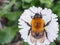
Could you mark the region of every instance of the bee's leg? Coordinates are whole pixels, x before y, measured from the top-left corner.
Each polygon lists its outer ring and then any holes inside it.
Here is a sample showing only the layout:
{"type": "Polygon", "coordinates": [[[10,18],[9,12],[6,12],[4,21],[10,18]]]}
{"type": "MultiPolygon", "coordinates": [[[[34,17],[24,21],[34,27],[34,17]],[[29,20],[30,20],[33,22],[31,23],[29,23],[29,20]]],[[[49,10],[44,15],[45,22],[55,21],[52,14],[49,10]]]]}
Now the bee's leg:
{"type": "Polygon", "coordinates": [[[31,25],[27,22],[22,19],[20,20],[22,20],[29,26],[31,27],[31,25]]]}
{"type": "Polygon", "coordinates": [[[28,36],[29,36],[31,29],[30,27],[28,34],[28,36]]]}
{"type": "Polygon", "coordinates": [[[49,40],[47,41],[51,41],[48,39],[48,36],[46,30],[44,30],[46,35],[46,38],[49,40]]]}
{"type": "Polygon", "coordinates": [[[48,26],[51,22],[52,18],[51,16],[51,20],[49,22],[48,21],[46,25],[44,25],[44,27],[48,26]]]}
{"type": "Polygon", "coordinates": [[[45,25],[44,26],[44,27],[48,26],[50,24],[51,20],[45,25]]]}

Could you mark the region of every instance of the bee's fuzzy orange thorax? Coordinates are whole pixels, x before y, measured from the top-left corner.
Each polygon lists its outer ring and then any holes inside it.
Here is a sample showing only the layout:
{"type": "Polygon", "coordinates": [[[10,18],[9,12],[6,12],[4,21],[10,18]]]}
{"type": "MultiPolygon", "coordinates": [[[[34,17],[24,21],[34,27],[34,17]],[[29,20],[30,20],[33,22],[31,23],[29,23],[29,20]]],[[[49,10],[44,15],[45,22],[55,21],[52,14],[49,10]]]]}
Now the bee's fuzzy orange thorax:
{"type": "Polygon", "coordinates": [[[32,29],[32,31],[37,32],[39,32],[43,30],[44,26],[44,20],[39,18],[35,18],[37,19],[32,19],[31,23],[32,29]]]}

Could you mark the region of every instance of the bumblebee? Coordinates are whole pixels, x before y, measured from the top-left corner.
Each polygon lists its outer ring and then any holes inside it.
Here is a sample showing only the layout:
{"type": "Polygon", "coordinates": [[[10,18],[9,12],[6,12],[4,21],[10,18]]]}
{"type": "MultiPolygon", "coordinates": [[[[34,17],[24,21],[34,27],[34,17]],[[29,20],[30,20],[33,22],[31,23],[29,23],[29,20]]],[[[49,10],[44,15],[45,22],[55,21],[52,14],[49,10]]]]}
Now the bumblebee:
{"type": "MultiPolygon", "coordinates": [[[[45,22],[41,13],[39,14],[40,13],[35,13],[35,15],[30,17],[32,18],[32,19],[30,23],[32,24],[30,24],[22,19],[30,28],[28,33],[28,37],[30,34],[30,39],[32,43],[37,41],[38,40],[42,43],[43,43],[45,39],[45,35],[46,37],[49,41],[46,30],[45,31],[45,27],[49,25],[51,21],[50,19],[49,23],[48,21],[46,25],[45,22]]],[[[32,12],[31,9],[30,11],[32,12]]]]}

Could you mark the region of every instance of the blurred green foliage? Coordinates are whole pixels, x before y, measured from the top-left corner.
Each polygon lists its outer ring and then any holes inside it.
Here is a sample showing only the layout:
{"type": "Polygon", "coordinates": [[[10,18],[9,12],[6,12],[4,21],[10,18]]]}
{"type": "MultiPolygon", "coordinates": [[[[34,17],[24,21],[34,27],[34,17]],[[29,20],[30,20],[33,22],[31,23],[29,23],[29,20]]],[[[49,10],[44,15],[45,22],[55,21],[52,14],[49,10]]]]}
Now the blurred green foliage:
{"type": "MultiPolygon", "coordinates": [[[[8,21],[8,24],[4,28],[0,30],[0,44],[2,44],[2,45],[6,43],[10,43],[18,31],[20,30],[18,29],[18,20],[23,11],[26,9],[32,6],[35,6],[37,7],[40,6],[40,7],[45,8],[46,7],[46,8],[50,8],[52,10],[52,12],[54,12],[55,14],[57,14],[59,20],[59,25],[60,25],[60,0],[11,0],[9,1],[9,4],[6,4],[5,3],[2,5],[2,9],[0,9],[0,17],[5,16],[6,18],[8,18],[9,21],[8,21]]],[[[59,32],[59,35],[56,41],[59,41],[60,42],[60,32],[59,32]]],[[[26,43],[24,41],[22,45],[29,45],[26,43]]],[[[56,45],[56,43],[54,42],[49,45],[56,45]]],[[[59,26],[60,27],[60,26],[59,26]]]]}

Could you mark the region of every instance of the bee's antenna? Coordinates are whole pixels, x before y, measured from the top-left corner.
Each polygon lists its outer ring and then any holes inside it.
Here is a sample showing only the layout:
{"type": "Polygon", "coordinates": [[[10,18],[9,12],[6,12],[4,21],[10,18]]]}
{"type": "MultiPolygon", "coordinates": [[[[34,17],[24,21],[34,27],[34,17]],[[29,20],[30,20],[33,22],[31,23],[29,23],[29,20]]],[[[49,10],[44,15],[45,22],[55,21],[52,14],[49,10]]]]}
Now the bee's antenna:
{"type": "Polygon", "coordinates": [[[40,18],[42,18],[42,15],[40,11],[40,18]]]}
{"type": "Polygon", "coordinates": [[[42,16],[41,12],[40,13],[42,16]]]}
{"type": "Polygon", "coordinates": [[[35,14],[30,8],[29,10],[34,14],[35,14]]]}

